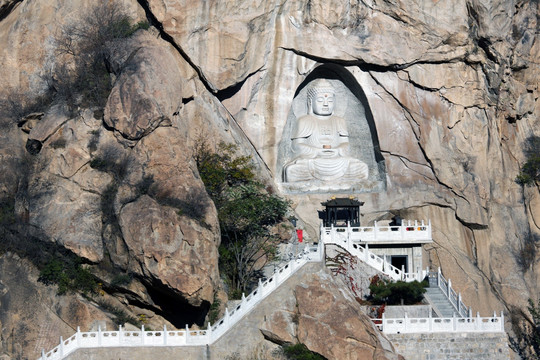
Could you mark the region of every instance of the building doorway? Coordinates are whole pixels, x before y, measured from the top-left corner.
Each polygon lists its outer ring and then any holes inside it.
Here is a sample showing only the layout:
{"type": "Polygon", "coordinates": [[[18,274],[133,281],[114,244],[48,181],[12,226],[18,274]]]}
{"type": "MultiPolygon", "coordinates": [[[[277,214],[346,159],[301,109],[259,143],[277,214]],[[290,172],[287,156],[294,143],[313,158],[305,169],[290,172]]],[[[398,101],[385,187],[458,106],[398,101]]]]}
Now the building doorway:
{"type": "Polygon", "coordinates": [[[403,268],[405,272],[408,272],[408,256],[406,255],[397,255],[395,256],[391,256],[391,264],[400,270],[403,268]]]}

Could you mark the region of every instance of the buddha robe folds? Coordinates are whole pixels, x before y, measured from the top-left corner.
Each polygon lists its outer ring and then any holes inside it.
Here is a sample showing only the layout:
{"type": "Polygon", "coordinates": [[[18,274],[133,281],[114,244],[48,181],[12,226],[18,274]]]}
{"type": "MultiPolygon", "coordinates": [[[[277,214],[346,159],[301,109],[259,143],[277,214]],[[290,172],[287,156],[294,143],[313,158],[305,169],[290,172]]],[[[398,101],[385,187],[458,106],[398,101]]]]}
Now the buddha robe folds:
{"type": "Polygon", "coordinates": [[[326,181],[332,181],[340,179],[347,180],[359,180],[368,178],[368,166],[360,160],[348,156],[349,136],[344,119],[334,116],[325,116],[307,115],[298,119],[292,138],[292,147],[295,158],[284,167],[284,182],[295,182],[315,180],[326,181]]]}

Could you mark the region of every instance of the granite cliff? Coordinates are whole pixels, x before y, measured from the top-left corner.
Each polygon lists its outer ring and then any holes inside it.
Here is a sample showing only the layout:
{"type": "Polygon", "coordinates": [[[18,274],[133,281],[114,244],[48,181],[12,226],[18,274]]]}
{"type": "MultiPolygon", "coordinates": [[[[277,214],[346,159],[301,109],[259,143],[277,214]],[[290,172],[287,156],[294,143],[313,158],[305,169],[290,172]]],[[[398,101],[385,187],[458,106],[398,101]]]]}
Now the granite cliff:
{"type": "Polygon", "coordinates": [[[333,75],[351,88],[371,115],[380,165],[380,185],[352,193],[364,202],[362,222],[385,221],[396,215],[411,219],[431,219],[434,229],[434,244],[426,249],[426,260],[432,268],[439,267],[462,293],[465,301],[483,314],[524,309],[528,298],[539,298],[536,240],[540,234],[540,194],[538,186],[522,187],[514,181],[524,160],[523,145],[531,136],[538,136],[540,44],[538,34],[538,1],[471,0],[465,1],[392,1],[306,0],[244,1],[118,0],[133,22],[147,21],[150,26],[117,43],[109,44],[108,69],[112,88],[103,107],[70,107],[64,102],[37,101],[55,85],[50,73],[64,63],[57,55],[57,34],[66,25],[79,20],[93,6],[91,1],[1,0],[0,5],[0,92],[2,102],[0,142],[0,193],[3,216],[17,219],[2,227],[2,267],[26,277],[29,283],[18,282],[7,270],[0,273],[1,336],[0,351],[9,356],[35,357],[40,348],[56,343],[58,332],[69,335],[75,326],[90,327],[96,319],[113,317],[91,302],[77,296],[55,297],[51,289],[37,283],[37,271],[25,257],[28,251],[16,246],[21,237],[44,245],[37,251],[75,253],[103,282],[103,296],[118,307],[147,320],[150,326],[201,324],[215,296],[223,297],[217,262],[220,237],[216,211],[197,172],[193,154],[194,144],[204,138],[238,144],[240,153],[251,156],[261,178],[291,200],[300,224],[312,240],[317,236],[319,203],[335,193],[288,192],[282,182],[284,144],[296,98],[310,77],[333,75]],[[130,274],[130,284],[111,286],[117,274],[130,274]],[[36,295],[24,295],[19,288],[23,285],[36,295]],[[47,323],[58,324],[53,332],[42,327],[47,323]],[[25,299],[25,308],[15,305],[25,299]],[[109,161],[100,166],[96,159],[109,161]]]}

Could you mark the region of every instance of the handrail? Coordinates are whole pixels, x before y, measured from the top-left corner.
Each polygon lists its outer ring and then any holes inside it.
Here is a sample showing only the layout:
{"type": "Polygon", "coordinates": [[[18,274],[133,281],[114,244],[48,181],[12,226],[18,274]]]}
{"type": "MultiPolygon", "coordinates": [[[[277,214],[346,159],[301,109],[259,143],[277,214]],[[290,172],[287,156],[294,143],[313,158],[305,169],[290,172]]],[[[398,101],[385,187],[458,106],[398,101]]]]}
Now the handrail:
{"type": "Polygon", "coordinates": [[[446,332],[504,332],[504,315],[502,311],[498,317],[495,312],[492,317],[480,317],[479,312],[475,318],[471,316],[462,318],[454,315],[452,318],[436,318],[432,317],[424,318],[409,318],[405,312],[404,318],[396,318],[386,319],[383,312],[382,319],[371,319],[375,326],[384,333],[388,334],[407,333],[423,333],[446,332]]]}
{"type": "Polygon", "coordinates": [[[77,327],[77,332],[66,340],[60,337],[60,344],[47,353],[43,351],[39,360],[60,360],[79,348],[106,347],[169,346],[209,345],[216,341],[229,329],[254,308],[275,289],[285,281],[294,273],[308,262],[321,262],[324,256],[323,243],[319,242],[316,248],[307,246],[298,256],[274,272],[272,276],[263,282],[259,280],[258,287],[247,296],[242,295],[242,301],[230,311],[226,308],[225,315],[214,325],[208,324],[207,330],[190,330],[168,331],[165,326],[163,331],[145,331],[143,325],[140,331],[126,331],[121,328],[117,331],[103,331],[98,327],[98,331],[88,332],[82,332],[77,327]]]}
{"type": "Polygon", "coordinates": [[[452,283],[450,279],[446,280],[443,275],[439,266],[437,273],[431,272],[429,273],[429,277],[434,278],[436,275],[437,281],[437,285],[442,292],[449,301],[456,311],[458,315],[464,318],[471,317],[472,315],[472,308],[466,306],[462,300],[461,293],[457,293],[452,287],[452,283]]]}
{"type": "MultiPolygon", "coordinates": [[[[320,240],[316,248],[306,246],[302,253],[279,269],[268,279],[264,281],[259,280],[258,287],[247,296],[243,294],[241,302],[231,310],[227,308],[223,317],[214,325],[209,324],[206,330],[181,330],[169,331],[166,327],[161,331],[145,331],[143,325],[140,331],[126,331],[121,328],[117,331],[104,331],[82,332],[77,327],[77,332],[66,340],[60,339],[60,344],[46,354],[43,350],[39,360],[59,360],[79,348],[104,347],[170,346],[209,345],[217,340],[299,269],[308,262],[321,262],[324,258],[324,244],[336,244],[394,280],[413,281],[422,281],[428,273],[425,269],[414,273],[406,273],[370,251],[367,240],[363,247],[359,243],[370,237],[360,236],[354,233],[366,234],[371,232],[374,238],[379,239],[392,238],[394,233],[398,233],[401,239],[412,239],[431,240],[431,223],[426,224],[414,221],[414,227],[409,221],[407,225],[380,227],[375,223],[374,227],[348,227],[343,231],[339,228],[326,228],[321,226],[320,240]]],[[[470,316],[452,320],[454,331],[469,331],[456,329],[471,327],[463,324],[471,323],[476,325],[476,331],[495,331],[493,327],[486,325],[484,319],[500,325],[500,331],[504,331],[504,320],[501,312],[501,317],[483,318],[470,316]]],[[[463,315],[462,311],[467,309],[461,300],[461,296],[452,289],[450,280],[446,281],[439,270],[437,277],[437,284],[449,298],[451,302],[457,306],[459,314],[463,315]]],[[[381,330],[386,332],[398,326],[415,329],[416,319],[385,319],[383,313],[383,320],[379,319],[381,330]]],[[[426,332],[444,328],[448,321],[444,317],[429,320],[430,327],[426,332]]]]}
{"type": "Polygon", "coordinates": [[[346,227],[323,227],[321,224],[321,236],[328,235],[334,229],[338,232],[345,234],[349,238],[356,242],[390,242],[394,241],[405,242],[432,242],[432,231],[430,219],[426,225],[423,219],[421,222],[408,220],[403,222],[401,226],[379,226],[375,220],[374,226],[368,227],[357,227],[351,226],[348,222],[346,227]]]}
{"type": "Polygon", "coordinates": [[[406,282],[421,281],[427,276],[427,271],[422,269],[412,273],[406,273],[403,269],[399,269],[386,261],[386,259],[375,254],[369,250],[369,246],[367,243],[363,246],[354,241],[349,232],[342,232],[338,230],[340,228],[326,228],[321,226],[321,240],[326,244],[332,244],[337,245],[343,248],[353,255],[364,261],[369,265],[388,276],[395,281],[401,280],[406,282]]]}

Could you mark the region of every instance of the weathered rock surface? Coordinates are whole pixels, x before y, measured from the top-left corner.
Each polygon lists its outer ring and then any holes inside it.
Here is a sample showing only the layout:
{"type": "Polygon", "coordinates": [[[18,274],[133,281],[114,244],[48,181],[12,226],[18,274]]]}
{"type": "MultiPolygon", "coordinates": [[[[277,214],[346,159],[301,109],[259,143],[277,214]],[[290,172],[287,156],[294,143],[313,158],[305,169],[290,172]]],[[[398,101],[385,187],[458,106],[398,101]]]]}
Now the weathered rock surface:
{"type": "Polygon", "coordinates": [[[295,286],[292,290],[295,299],[285,301],[269,315],[269,319],[261,330],[267,339],[279,344],[300,342],[306,345],[310,350],[318,353],[329,359],[401,359],[394,352],[392,345],[376,330],[368,317],[362,312],[361,308],[345,285],[340,281],[323,270],[313,274],[300,285],[295,286]]]}
{"type": "MultiPolygon", "coordinates": [[[[80,296],[70,295],[60,297],[56,296],[56,289],[37,282],[39,273],[31,262],[11,253],[5,253],[0,258],[0,325],[3,329],[0,336],[0,355],[9,355],[8,359],[12,358],[39,358],[42,349],[49,350],[57,345],[60,337],[74,333],[79,325],[83,328],[93,328],[95,320],[105,320],[109,317],[80,296]]],[[[111,327],[111,321],[102,323],[111,327]]]]}
{"type": "Polygon", "coordinates": [[[168,47],[148,32],[140,32],[125,44],[119,44],[130,49],[131,53],[126,54],[126,62],[120,65],[121,71],[109,96],[105,110],[104,120],[107,125],[114,128],[127,138],[131,140],[137,140],[148,134],[161,124],[171,124],[173,117],[178,115],[182,101],[184,79],[178,65],[182,60],[179,54],[170,46],[168,47]]]}
{"type": "Polygon", "coordinates": [[[162,207],[154,200],[147,196],[143,196],[136,201],[128,204],[120,212],[120,224],[129,255],[130,271],[146,277],[157,278],[168,286],[179,291],[196,306],[200,305],[202,300],[212,301],[215,280],[218,276],[214,262],[217,257],[216,243],[211,239],[205,239],[205,229],[200,226],[194,225],[194,221],[180,220],[176,210],[169,208],[162,207]]]}

